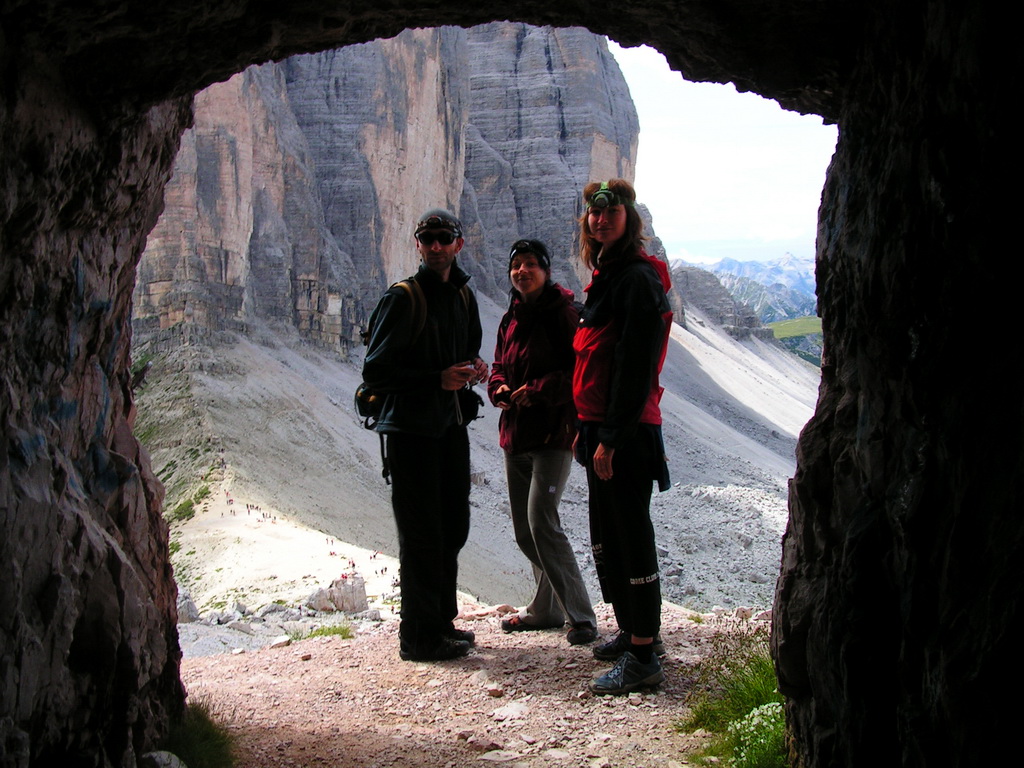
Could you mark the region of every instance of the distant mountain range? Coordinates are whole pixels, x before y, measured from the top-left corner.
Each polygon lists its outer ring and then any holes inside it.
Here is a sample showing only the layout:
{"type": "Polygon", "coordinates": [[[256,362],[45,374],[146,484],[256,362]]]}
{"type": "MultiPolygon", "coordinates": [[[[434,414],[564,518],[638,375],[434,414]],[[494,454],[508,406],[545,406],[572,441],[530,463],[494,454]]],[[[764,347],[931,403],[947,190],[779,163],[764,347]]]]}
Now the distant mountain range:
{"type": "Polygon", "coordinates": [[[762,322],[766,324],[781,320],[816,315],[814,259],[801,259],[787,253],[783,258],[761,262],[742,262],[731,259],[724,259],[712,265],[702,265],[698,267],[714,273],[737,303],[749,305],[762,322]]]}

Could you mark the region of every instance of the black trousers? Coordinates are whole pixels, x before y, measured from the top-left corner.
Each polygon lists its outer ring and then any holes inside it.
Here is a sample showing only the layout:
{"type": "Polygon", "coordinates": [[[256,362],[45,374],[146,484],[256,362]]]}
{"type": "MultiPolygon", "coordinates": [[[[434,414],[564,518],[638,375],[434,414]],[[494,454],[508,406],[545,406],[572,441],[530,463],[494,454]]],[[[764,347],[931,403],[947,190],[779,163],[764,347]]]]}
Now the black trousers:
{"type": "Polygon", "coordinates": [[[456,588],[458,568],[457,558],[468,537],[470,516],[469,509],[470,472],[468,435],[465,427],[452,426],[442,436],[435,438],[402,433],[388,433],[387,449],[392,481],[392,500],[399,541],[401,604],[400,634],[402,646],[406,648],[431,648],[451,626],[458,611],[456,588]]]}
{"type": "Polygon", "coordinates": [[[593,469],[593,454],[597,447],[596,424],[583,424],[582,428],[586,451],[586,466],[589,491],[589,512],[593,555],[604,601],[611,604],[620,630],[641,637],[654,637],[660,630],[661,602],[659,568],[653,527],[650,517],[650,502],[656,469],[663,463],[660,444],[655,431],[642,425],[628,442],[616,449],[613,457],[612,478],[606,481],[598,478],[593,469]]]}

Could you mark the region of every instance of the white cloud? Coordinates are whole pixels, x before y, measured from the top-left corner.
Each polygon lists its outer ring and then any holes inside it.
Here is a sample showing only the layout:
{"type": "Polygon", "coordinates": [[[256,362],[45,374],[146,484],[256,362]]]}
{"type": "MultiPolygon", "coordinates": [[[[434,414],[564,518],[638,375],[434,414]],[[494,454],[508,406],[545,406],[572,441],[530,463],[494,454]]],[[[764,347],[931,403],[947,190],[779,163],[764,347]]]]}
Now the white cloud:
{"type": "Polygon", "coordinates": [[[775,258],[788,252],[807,257],[813,256],[817,214],[825,172],[835,146],[836,126],[824,126],[820,118],[792,113],[752,93],[738,93],[732,85],[690,83],[669,69],[662,55],[649,47],[626,49],[610,43],[629,85],[641,124],[636,183],[639,200],[651,208],[655,228],[670,254],[695,253],[697,258],[716,259],[727,256],[749,260],[775,258]]]}

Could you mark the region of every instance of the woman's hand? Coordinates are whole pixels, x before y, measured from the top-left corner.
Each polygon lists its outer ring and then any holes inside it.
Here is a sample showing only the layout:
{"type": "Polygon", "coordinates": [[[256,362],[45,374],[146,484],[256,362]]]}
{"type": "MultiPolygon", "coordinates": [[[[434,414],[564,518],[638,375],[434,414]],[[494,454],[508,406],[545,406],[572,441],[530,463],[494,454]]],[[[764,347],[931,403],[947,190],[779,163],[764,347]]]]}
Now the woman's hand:
{"type": "Polygon", "coordinates": [[[512,403],[519,407],[529,407],[532,403],[527,389],[527,385],[524,384],[512,393],[511,398],[512,403]]]}
{"type": "Polygon", "coordinates": [[[497,396],[511,391],[509,386],[505,384],[502,384],[495,390],[494,395],[495,403],[498,408],[502,410],[508,410],[512,408],[512,404],[508,399],[496,400],[497,396]]]}
{"type": "Polygon", "coordinates": [[[612,479],[613,470],[612,468],[615,449],[606,447],[603,443],[599,443],[592,460],[595,473],[599,479],[606,481],[612,479]]]}

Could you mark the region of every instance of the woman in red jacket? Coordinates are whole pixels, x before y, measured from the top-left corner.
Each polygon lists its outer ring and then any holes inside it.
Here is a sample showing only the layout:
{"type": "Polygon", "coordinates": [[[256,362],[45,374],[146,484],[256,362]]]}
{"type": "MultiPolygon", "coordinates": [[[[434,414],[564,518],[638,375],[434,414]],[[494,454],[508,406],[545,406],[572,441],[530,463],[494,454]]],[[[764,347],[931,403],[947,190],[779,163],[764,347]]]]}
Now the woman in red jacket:
{"type": "Polygon", "coordinates": [[[659,683],[665,678],[658,657],[665,652],[659,638],[661,598],[657,556],[649,504],[654,480],[663,491],[669,486],[661,430],[659,378],[672,320],[666,293],[670,287],[667,266],[644,252],[641,219],[635,208],[635,190],[621,178],[606,182],[588,184],[584,190],[584,213],[580,221],[581,259],[593,272],[574,345],[577,357],[572,391],[580,425],[575,455],[587,469],[592,546],[603,598],[613,606],[620,634],[593,650],[598,659],[617,660],[613,668],[590,683],[596,694],[618,694],[659,683]]]}
{"type": "Polygon", "coordinates": [[[571,447],[575,433],[575,411],[572,400],[573,338],[578,320],[572,293],[550,281],[550,259],[546,247],[537,240],[519,240],[511,248],[508,271],[512,286],[510,306],[500,323],[488,393],[492,402],[502,410],[499,423],[500,443],[504,451],[513,525],[518,545],[532,564],[538,588],[533,599],[520,613],[502,622],[504,632],[528,631],[570,625],[567,640],[574,645],[597,640],[596,618],[573,552],[560,523],[558,506],[572,464],[571,447]]]}

